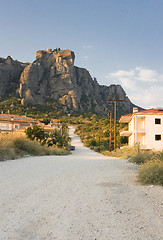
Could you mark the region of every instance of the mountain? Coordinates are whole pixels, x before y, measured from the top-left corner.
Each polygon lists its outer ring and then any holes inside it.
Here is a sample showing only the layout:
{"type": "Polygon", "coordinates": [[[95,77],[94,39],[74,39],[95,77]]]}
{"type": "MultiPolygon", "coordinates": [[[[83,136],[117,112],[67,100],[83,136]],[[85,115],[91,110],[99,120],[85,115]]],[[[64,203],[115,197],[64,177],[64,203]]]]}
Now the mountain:
{"type": "Polygon", "coordinates": [[[21,74],[24,69],[27,65],[26,63],[22,63],[17,61],[14,61],[9,55],[6,59],[2,58],[0,58],[0,98],[4,95],[12,92],[16,92],[17,88],[19,88],[20,80],[19,82],[20,76],[21,74]]]}
{"type": "Polygon", "coordinates": [[[44,105],[48,99],[59,101],[62,105],[64,110],[70,112],[74,111],[81,112],[86,112],[90,111],[95,113],[99,113],[104,109],[110,110],[113,109],[113,102],[108,102],[107,98],[113,98],[122,99],[125,101],[117,103],[117,109],[122,113],[127,113],[131,111],[133,105],[120,85],[112,85],[108,86],[100,85],[95,78],[93,79],[87,69],[74,66],[75,54],[70,49],[62,50],[56,49],[52,51],[48,49],[46,50],[40,50],[36,52],[36,60],[32,63],[22,63],[15,61],[10,57],[6,59],[0,58],[0,97],[8,93],[13,92],[19,94],[19,96],[23,105],[32,104],[40,104],[44,105]]]}

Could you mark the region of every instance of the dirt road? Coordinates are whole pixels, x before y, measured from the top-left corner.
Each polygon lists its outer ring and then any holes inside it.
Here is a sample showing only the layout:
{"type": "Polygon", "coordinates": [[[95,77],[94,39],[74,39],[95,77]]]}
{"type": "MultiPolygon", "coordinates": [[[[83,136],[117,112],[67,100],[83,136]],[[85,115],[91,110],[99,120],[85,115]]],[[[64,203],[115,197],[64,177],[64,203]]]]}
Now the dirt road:
{"type": "Polygon", "coordinates": [[[71,129],[72,143],[77,149],[68,156],[31,157],[10,161],[0,162],[0,239],[23,240],[29,239],[34,240],[105,240],[121,240],[125,239],[144,240],[159,240],[163,239],[163,188],[158,186],[141,186],[136,181],[136,167],[132,164],[127,163],[127,161],[103,156],[88,149],[83,147],[78,137],[74,135],[71,129]]]}

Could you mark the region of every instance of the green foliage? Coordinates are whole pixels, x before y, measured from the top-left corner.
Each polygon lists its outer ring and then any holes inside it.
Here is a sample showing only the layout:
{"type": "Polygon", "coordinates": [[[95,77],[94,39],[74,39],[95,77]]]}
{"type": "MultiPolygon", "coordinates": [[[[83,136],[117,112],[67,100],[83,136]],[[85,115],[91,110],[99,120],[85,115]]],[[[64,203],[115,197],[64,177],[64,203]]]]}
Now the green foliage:
{"type": "MultiPolygon", "coordinates": [[[[85,146],[89,147],[99,152],[104,151],[109,151],[110,145],[110,120],[99,116],[95,114],[91,114],[93,115],[89,117],[89,121],[82,122],[84,121],[80,121],[81,124],[77,126],[75,133],[77,133],[81,138],[85,146]]],[[[122,144],[126,144],[126,139],[121,140],[123,138],[119,136],[119,132],[122,126],[117,122],[117,132],[116,136],[117,140],[117,147],[119,148],[122,144]]],[[[114,146],[114,124],[112,120],[111,127],[111,150],[113,150],[114,146]]]]}
{"type": "Polygon", "coordinates": [[[29,139],[33,141],[35,140],[39,141],[42,145],[47,145],[48,147],[55,146],[61,148],[67,148],[68,150],[68,144],[69,146],[70,139],[66,130],[67,128],[65,127],[64,129],[64,124],[62,128],[62,133],[61,132],[61,131],[56,129],[54,133],[50,132],[51,133],[45,133],[43,128],[42,128],[37,125],[32,126],[34,127],[28,127],[25,131],[26,134],[29,139]],[[64,134],[62,134],[63,133],[64,131],[64,134]]]}
{"type": "Polygon", "coordinates": [[[129,160],[131,162],[141,165],[139,171],[138,175],[138,179],[141,183],[146,184],[156,184],[163,185],[163,151],[159,152],[147,151],[139,150],[139,153],[131,157],[129,160]]]}
{"type": "Polygon", "coordinates": [[[14,96],[8,97],[10,96],[5,96],[1,99],[0,106],[0,112],[20,115],[24,115],[35,118],[36,119],[46,119],[59,118],[64,115],[66,115],[67,114],[63,112],[63,106],[57,101],[53,99],[49,98],[46,100],[46,104],[44,105],[38,105],[40,104],[32,105],[33,104],[23,105],[21,103],[21,99],[14,96]]]}
{"type": "Polygon", "coordinates": [[[56,48],[52,51],[55,52],[60,52],[62,50],[60,48],[56,48]]]}
{"type": "Polygon", "coordinates": [[[141,183],[146,184],[151,184],[162,185],[163,187],[163,161],[157,160],[151,160],[142,165],[139,171],[139,173],[138,178],[141,183]]]}
{"type": "Polygon", "coordinates": [[[129,162],[135,163],[140,165],[141,164],[145,163],[150,160],[154,157],[154,153],[150,151],[146,152],[142,151],[143,152],[140,152],[134,156],[132,156],[129,160],[129,162]]]}
{"type": "Polygon", "coordinates": [[[14,134],[2,134],[1,132],[0,137],[0,161],[6,160],[9,159],[14,159],[28,155],[32,155],[36,156],[40,155],[64,155],[69,154],[69,151],[68,151],[64,149],[60,149],[56,147],[48,148],[45,144],[44,146],[42,145],[37,141],[33,141],[29,140],[26,136],[22,135],[14,134]]]}
{"type": "Polygon", "coordinates": [[[124,146],[124,147],[116,149],[116,151],[108,152],[110,151],[104,151],[101,153],[107,156],[117,157],[127,159],[125,158],[130,158],[131,156],[135,156],[137,153],[137,149],[133,147],[128,146],[124,146]]]}
{"type": "Polygon", "coordinates": [[[31,141],[36,140],[42,142],[45,138],[45,134],[44,129],[38,126],[39,125],[35,125],[32,127],[28,127],[25,131],[25,132],[30,140],[33,140],[31,141]]]}
{"type": "Polygon", "coordinates": [[[50,123],[51,119],[47,118],[43,118],[43,119],[44,120],[40,121],[46,125],[48,125],[50,123]]]}

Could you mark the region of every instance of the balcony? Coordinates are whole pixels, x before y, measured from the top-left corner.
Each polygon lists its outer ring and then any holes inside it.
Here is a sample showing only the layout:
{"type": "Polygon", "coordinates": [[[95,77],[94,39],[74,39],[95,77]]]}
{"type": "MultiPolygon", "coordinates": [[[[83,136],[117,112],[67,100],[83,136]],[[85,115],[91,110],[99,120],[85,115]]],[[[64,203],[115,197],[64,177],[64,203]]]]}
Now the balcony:
{"type": "Polygon", "coordinates": [[[127,131],[123,130],[125,131],[120,132],[120,136],[127,136],[127,137],[131,136],[133,132],[131,131],[127,131]]]}
{"type": "MultiPolygon", "coordinates": [[[[141,133],[145,134],[146,133],[146,129],[144,128],[137,128],[137,133],[141,133]]],[[[136,130],[135,131],[136,133],[136,130]]]]}

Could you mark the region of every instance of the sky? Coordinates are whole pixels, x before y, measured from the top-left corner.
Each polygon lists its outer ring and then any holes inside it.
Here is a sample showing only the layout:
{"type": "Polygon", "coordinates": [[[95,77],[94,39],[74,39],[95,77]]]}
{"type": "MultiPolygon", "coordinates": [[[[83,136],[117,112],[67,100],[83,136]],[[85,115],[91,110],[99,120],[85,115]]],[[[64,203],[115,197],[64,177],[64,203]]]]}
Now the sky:
{"type": "Polygon", "coordinates": [[[36,50],[51,48],[71,49],[75,54],[75,65],[87,69],[93,78],[95,77],[100,85],[120,84],[122,86],[130,100],[135,104],[144,108],[163,107],[163,6],[163,0],[27,0],[0,0],[0,57],[5,57],[10,56],[14,59],[25,62],[32,62],[35,60],[36,50]]]}

